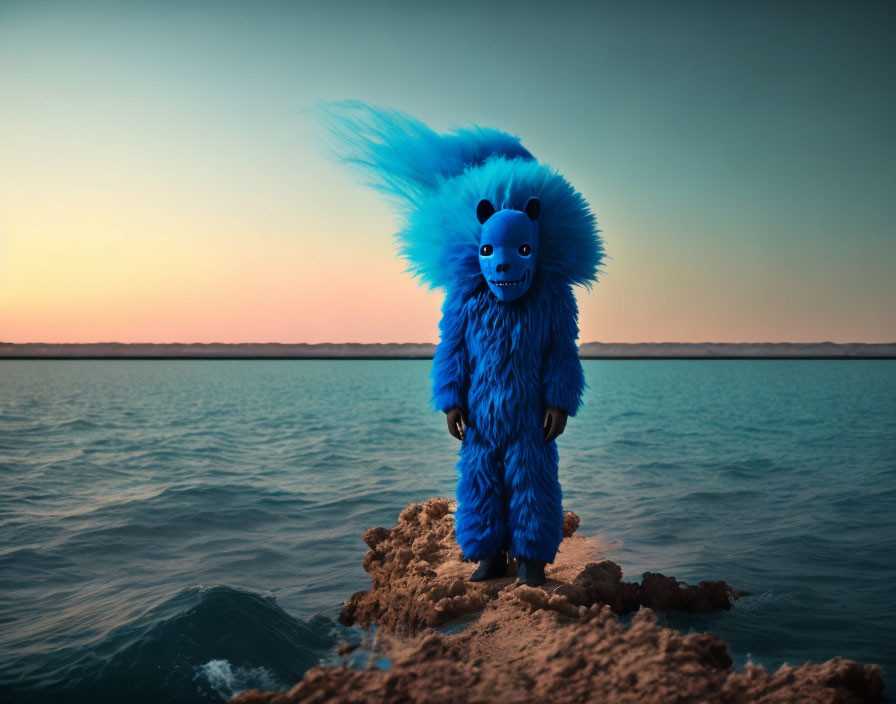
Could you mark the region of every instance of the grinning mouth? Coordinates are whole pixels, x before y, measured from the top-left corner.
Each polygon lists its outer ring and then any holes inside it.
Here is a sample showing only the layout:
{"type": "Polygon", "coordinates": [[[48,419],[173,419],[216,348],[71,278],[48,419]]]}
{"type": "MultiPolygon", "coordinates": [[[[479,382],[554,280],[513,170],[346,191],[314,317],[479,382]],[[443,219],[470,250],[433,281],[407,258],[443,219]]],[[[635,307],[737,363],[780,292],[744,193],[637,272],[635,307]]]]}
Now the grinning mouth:
{"type": "Polygon", "coordinates": [[[500,287],[510,287],[518,285],[525,282],[529,275],[529,271],[526,271],[522,279],[511,281],[488,280],[491,284],[500,287]]]}

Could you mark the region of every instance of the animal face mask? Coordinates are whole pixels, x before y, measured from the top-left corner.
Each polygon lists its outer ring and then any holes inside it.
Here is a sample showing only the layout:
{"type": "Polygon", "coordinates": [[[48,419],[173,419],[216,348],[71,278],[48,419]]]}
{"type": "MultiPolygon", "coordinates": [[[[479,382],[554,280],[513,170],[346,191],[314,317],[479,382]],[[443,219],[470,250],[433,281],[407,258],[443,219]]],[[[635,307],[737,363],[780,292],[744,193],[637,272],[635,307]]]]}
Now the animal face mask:
{"type": "Polygon", "coordinates": [[[479,260],[481,270],[492,293],[503,302],[513,301],[524,295],[531,285],[535,272],[538,249],[538,221],[541,211],[540,201],[533,197],[528,200],[523,211],[504,209],[497,211],[489,200],[480,201],[477,208],[477,216],[481,225],[479,260]]]}

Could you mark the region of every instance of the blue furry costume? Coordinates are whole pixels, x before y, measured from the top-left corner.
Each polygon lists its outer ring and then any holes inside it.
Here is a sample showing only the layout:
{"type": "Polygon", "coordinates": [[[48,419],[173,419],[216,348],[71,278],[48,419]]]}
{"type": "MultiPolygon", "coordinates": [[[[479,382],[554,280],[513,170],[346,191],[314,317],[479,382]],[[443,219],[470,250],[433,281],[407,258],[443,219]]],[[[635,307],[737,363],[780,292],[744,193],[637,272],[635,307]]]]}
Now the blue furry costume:
{"type": "Polygon", "coordinates": [[[322,105],[322,116],[332,138],[333,155],[363,172],[368,184],[390,198],[404,219],[396,238],[410,271],[429,287],[445,289],[439,342],[432,367],[433,405],[448,414],[459,412],[467,428],[451,433],[462,439],[458,466],[456,538],[466,558],[487,561],[504,550],[521,559],[553,563],[561,540],[563,518],[556,443],[544,429],[547,408],[573,417],[579,407],[585,383],[577,348],[577,306],[571,287],[593,283],[604,253],[594,217],[582,196],[556,171],[536,161],[515,136],[475,126],[440,135],[408,115],[348,101],[322,105]]]}

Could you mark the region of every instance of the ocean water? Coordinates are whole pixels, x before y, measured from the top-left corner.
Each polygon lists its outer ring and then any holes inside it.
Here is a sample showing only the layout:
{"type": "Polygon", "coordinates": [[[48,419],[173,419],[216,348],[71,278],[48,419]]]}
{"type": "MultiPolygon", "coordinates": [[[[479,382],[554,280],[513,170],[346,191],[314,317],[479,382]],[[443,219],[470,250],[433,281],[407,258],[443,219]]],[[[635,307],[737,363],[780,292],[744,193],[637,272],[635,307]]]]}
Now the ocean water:
{"type": "MultiPolygon", "coordinates": [[[[361,635],[336,623],[342,601],[370,583],[360,564],[366,551],[360,534],[371,525],[392,526],[406,504],[436,495],[453,496],[457,443],[445,430],[443,416],[428,410],[430,361],[6,361],[0,362],[0,701],[145,702],[220,701],[247,687],[288,687],[315,663],[339,661],[332,652],[337,639],[361,635]]],[[[618,545],[612,556],[631,580],[650,569],[691,582],[719,578],[748,593],[725,613],[669,617],[676,628],[714,631],[729,640],[737,667],[749,661],[771,667],[841,656],[882,664],[891,695],[896,682],[896,361],[586,361],[586,404],[559,440],[564,506],[582,516],[581,531],[618,545]]]]}

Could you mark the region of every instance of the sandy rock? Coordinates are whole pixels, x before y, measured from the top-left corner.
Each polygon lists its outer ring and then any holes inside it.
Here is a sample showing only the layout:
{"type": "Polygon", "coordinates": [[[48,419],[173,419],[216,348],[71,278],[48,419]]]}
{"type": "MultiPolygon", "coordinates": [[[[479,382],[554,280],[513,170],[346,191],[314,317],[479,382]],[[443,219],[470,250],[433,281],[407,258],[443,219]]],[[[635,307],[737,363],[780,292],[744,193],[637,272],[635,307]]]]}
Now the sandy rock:
{"type": "MultiPolygon", "coordinates": [[[[370,549],[364,559],[363,568],[371,575],[372,589],[354,593],[343,609],[339,620],[344,624],[368,626],[375,620],[380,628],[410,634],[424,628],[436,627],[463,615],[477,612],[516,582],[514,577],[480,583],[466,581],[476,566],[465,560],[455,539],[451,501],[434,497],[425,502],[412,504],[401,512],[397,525],[390,530],[380,527],[368,529],[362,537],[370,549]]],[[[591,539],[575,534],[580,520],[573,512],[565,512],[563,540],[555,562],[545,571],[549,581],[545,587],[550,593],[563,596],[573,605],[609,604],[617,614],[635,610],[642,604],[658,610],[708,611],[729,608],[735,593],[725,582],[703,582],[696,588],[656,573],[647,573],[642,584],[623,582],[621,568],[609,559],[594,561],[606,547],[591,539]]]]}
{"type": "Polygon", "coordinates": [[[674,702],[723,702],[727,704],[783,704],[791,702],[854,704],[879,700],[883,687],[879,667],[835,658],[825,664],[782,668],[772,673],[751,665],[740,672],[733,671],[726,642],[711,633],[682,634],[672,629],[657,629],[655,612],[645,607],[636,613],[628,629],[620,623],[609,606],[574,607],[563,597],[547,595],[543,590],[522,587],[504,592],[485,607],[481,617],[462,633],[449,635],[428,631],[409,639],[395,639],[386,650],[393,658],[391,670],[318,667],[309,671],[301,682],[285,693],[250,690],[231,700],[237,704],[358,703],[364,702],[442,704],[455,701],[487,704],[499,698],[502,703],[548,702],[562,704],[589,702],[639,704],[674,702]]]}
{"type": "Polygon", "coordinates": [[[567,510],[564,515],[564,519],[562,529],[562,538],[570,538],[576,531],[580,524],[580,520],[577,514],[567,510]]]}
{"type": "Polygon", "coordinates": [[[723,581],[700,582],[698,586],[690,586],[658,573],[645,573],[640,586],[639,595],[640,603],[653,609],[662,611],[675,610],[699,612],[715,611],[730,608],[730,600],[735,597],[733,590],[723,581]]]}
{"type": "Polygon", "coordinates": [[[339,620],[346,624],[377,622],[379,651],[393,660],[389,670],[318,666],[309,671],[301,681],[285,693],[249,690],[231,700],[237,704],[356,703],[366,702],[440,704],[452,702],[519,704],[537,702],[568,704],[584,702],[647,704],[654,702],[723,702],[727,704],[782,704],[789,702],[844,704],[879,701],[883,690],[880,667],[837,658],[824,663],[782,667],[771,673],[753,665],[734,672],[727,642],[712,633],[681,634],[678,630],[657,627],[656,610],[682,609],[696,611],[728,608],[736,594],[725,582],[701,582],[696,588],[656,573],[646,573],[641,584],[624,582],[619,565],[599,557],[604,545],[574,534],[579,518],[567,513],[563,542],[556,561],[546,572],[549,581],[540,589],[517,584],[513,578],[474,584],[466,580],[476,566],[463,560],[454,538],[451,504],[446,499],[431,499],[403,510],[394,529],[372,528],[363,535],[370,550],[363,563],[372,578],[372,589],[352,595],[339,620]],[[438,633],[431,628],[471,612],[480,614],[465,630],[454,634],[438,633]],[[615,614],[637,609],[628,627],[615,614]]]}

